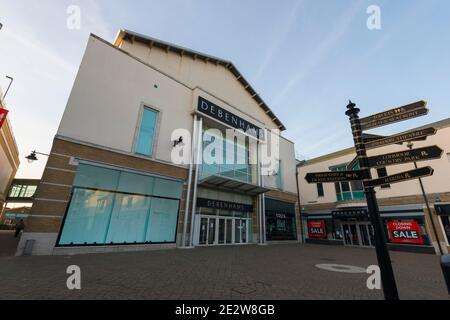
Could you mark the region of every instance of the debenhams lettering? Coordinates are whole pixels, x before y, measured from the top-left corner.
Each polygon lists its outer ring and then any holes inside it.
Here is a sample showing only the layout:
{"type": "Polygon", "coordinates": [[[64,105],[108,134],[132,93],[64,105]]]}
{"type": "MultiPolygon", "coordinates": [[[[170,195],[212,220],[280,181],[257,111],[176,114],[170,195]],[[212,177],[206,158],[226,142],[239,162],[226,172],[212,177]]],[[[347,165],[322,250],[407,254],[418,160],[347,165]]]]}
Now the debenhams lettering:
{"type": "Polygon", "coordinates": [[[197,109],[198,111],[211,117],[236,129],[240,130],[251,136],[258,138],[263,139],[263,130],[238,116],[224,109],[199,96],[197,109]]]}

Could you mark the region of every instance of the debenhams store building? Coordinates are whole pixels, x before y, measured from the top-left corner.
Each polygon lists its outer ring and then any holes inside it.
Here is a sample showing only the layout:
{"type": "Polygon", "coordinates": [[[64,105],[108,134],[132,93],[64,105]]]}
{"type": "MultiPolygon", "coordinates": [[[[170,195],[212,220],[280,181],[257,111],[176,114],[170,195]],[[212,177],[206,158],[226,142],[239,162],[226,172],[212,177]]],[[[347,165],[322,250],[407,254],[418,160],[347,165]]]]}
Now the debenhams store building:
{"type": "Polygon", "coordinates": [[[51,150],[41,182],[37,190],[30,218],[17,250],[19,256],[26,250],[34,254],[68,254],[218,245],[240,245],[261,243],[298,241],[300,232],[296,194],[294,144],[276,133],[285,129],[283,125],[231,62],[135,33],[123,30],[119,32],[113,45],[94,35],[89,36],[88,44],[51,150]],[[270,135],[279,137],[278,152],[266,171],[263,161],[270,135]],[[204,152],[214,144],[213,159],[235,159],[235,161],[203,161],[204,152]],[[230,129],[235,135],[229,138],[230,129]],[[217,139],[223,134],[224,140],[217,139]]]}

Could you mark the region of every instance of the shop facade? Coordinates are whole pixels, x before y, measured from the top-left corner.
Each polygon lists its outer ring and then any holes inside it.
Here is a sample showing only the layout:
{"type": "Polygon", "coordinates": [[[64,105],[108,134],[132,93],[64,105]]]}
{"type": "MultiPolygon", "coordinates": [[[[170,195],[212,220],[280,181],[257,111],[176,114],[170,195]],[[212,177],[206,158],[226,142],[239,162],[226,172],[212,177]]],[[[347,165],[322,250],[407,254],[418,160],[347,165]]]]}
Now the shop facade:
{"type": "MultiPolygon", "coordinates": [[[[449,252],[450,211],[448,203],[450,202],[450,147],[450,118],[425,126],[437,129],[436,135],[428,137],[426,141],[414,141],[414,147],[423,147],[436,144],[443,149],[444,153],[441,159],[418,163],[419,167],[429,165],[435,169],[433,176],[422,179],[431,211],[428,212],[418,179],[397,184],[385,185],[375,188],[386,241],[390,250],[437,254],[449,252]]],[[[358,181],[327,184],[309,184],[303,179],[308,172],[338,171],[345,170],[355,157],[354,149],[350,148],[300,163],[297,168],[299,177],[299,188],[301,196],[301,215],[305,240],[309,243],[374,248],[373,231],[363,190],[362,182],[358,181]]],[[[372,169],[371,174],[375,178],[410,170],[413,164],[401,164],[384,168],[372,169]]],[[[407,145],[392,145],[369,151],[369,156],[405,150],[407,145]]]]}
{"type": "Polygon", "coordinates": [[[85,54],[56,136],[36,195],[28,225],[17,250],[18,256],[32,243],[32,254],[66,254],[171,248],[190,248],[199,246],[242,245],[298,239],[298,224],[299,214],[296,191],[294,144],[280,135],[285,128],[278,119],[231,62],[128,31],[120,31],[113,45],[94,35],[90,36],[85,54]],[[286,223],[277,222],[277,237],[266,223],[272,216],[271,201],[279,201],[289,209],[276,213],[286,223]],[[266,170],[264,160],[265,145],[273,142],[277,141],[278,152],[266,170]]]}
{"type": "MultiPolygon", "coordinates": [[[[374,248],[375,244],[374,239],[374,232],[368,214],[367,207],[360,207],[356,208],[348,208],[339,210],[323,211],[317,212],[311,211],[303,212],[302,216],[305,222],[306,227],[305,234],[307,243],[328,244],[340,245],[352,247],[359,247],[374,248]]],[[[400,206],[388,208],[380,208],[380,213],[389,250],[429,253],[435,252],[430,239],[430,231],[426,222],[423,209],[418,206],[400,206]]]]}

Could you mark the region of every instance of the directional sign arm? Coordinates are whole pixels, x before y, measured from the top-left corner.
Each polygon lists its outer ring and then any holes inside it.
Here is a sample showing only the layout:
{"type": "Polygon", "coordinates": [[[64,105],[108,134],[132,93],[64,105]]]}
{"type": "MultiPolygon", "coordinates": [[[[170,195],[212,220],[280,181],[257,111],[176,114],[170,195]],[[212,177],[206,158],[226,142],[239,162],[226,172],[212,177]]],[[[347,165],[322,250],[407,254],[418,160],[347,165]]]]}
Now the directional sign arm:
{"type": "Polygon", "coordinates": [[[382,120],[400,114],[419,109],[423,109],[427,107],[427,102],[422,100],[417,102],[416,102],[400,107],[395,108],[382,112],[363,118],[360,118],[361,123],[367,123],[378,120],[382,120]]]}
{"type": "Polygon", "coordinates": [[[361,122],[361,126],[362,130],[367,130],[372,129],[390,124],[407,120],[422,116],[424,116],[428,114],[429,110],[425,108],[421,109],[419,109],[403,113],[395,114],[389,117],[381,119],[377,119],[367,122],[361,122]]]}
{"type": "Polygon", "coordinates": [[[345,181],[357,181],[366,179],[367,175],[366,171],[331,171],[327,172],[323,172],[309,173],[305,176],[305,180],[309,183],[331,183],[345,181]]]}
{"type": "Polygon", "coordinates": [[[373,156],[368,158],[369,166],[373,168],[407,163],[416,162],[441,158],[443,151],[442,149],[435,145],[436,146],[432,146],[397,152],[381,155],[373,156]]]}
{"type": "Polygon", "coordinates": [[[428,166],[426,167],[420,168],[388,176],[377,179],[371,180],[368,183],[368,185],[374,187],[389,184],[397,183],[406,181],[419,178],[433,175],[434,170],[428,166]]]}
{"type": "Polygon", "coordinates": [[[421,140],[425,140],[427,136],[435,135],[437,131],[435,128],[429,127],[430,128],[421,129],[410,132],[404,133],[399,134],[373,141],[366,142],[366,148],[371,149],[380,147],[393,144],[400,144],[404,142],[421,140]]]}

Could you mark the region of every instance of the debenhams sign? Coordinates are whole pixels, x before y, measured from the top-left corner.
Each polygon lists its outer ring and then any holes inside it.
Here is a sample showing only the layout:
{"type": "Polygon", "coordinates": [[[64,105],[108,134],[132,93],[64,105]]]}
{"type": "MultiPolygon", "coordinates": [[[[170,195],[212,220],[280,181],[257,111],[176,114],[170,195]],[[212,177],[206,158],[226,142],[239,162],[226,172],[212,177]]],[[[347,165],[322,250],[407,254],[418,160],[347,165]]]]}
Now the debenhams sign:
{"type": "Polygon", "coordinates": [[[222,108],[203,98],[199,96],[197,109],[199,112],[209,116],[217,120],[234,128],[244,132],[247,134],[257,138],[263,139],[264,137],[262,129],[258,127],[236,115],[222,108]]]}

